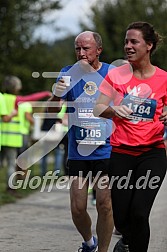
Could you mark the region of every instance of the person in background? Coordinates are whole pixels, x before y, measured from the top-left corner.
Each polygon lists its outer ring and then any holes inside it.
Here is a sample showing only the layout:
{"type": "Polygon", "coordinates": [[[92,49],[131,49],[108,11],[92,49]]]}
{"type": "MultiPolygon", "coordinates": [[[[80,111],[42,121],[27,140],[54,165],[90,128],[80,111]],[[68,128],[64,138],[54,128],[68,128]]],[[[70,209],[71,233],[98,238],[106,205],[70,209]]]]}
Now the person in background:
{"type": "MultiPolygon", "coordinates": [[[[94,187],[93,188],[89,187],[88,190],[88,194],[91,195],[91,204],[94,206],[96,206],[96,191],[94,187]]],[[[93,182],[93,181],[92,180],[92,182],[93,182]]]]}
{"type": "Polygon", "coordinates": [[[20,104],[18,110],[19,108],[19,113],[21,122],[21,126],[23,137],[23,144],[22,148],[18,150],[18,154],[20,154],[28,148],[30,142],[30,138],[31,128],[34,124],[33,111],[32,106],[30,102],[24,102],[20,104]]]}
{"type": "MultiPolygon", "coordinates": [[[[61,174],[68,175],[67,166],[67,155],[68,139],[68,135],[66,134],[65,135],[58,145],[53,151],[54,155],[54,171],[55,171],[57,175],[61,173],[61,174]],[[62,170],[63,168],[63,172],[62,170]]],[[[47,132],[51,129],[53,125],[55,125],[54,130],[55,132],[56,130],[57,126],[63,130],[65,134],[68,130],[68,123],[65,118],[66,118],[66,107],[67,106],[63,105],[62,109],[59,114],[58,112],[57,118],[48,118],[46,117],[43,121],[41,128],[42,131],[46,131],[47,132]]],[[[40,167],[41,172],[41,177],[45,176],[46,172],[47,172],[48,160],[48,153],[42,157],[40,167]]],[[[45,140],[44,148],[44,152],[45,154],[46,150],[48,147],[47,145],[49,144],[50,140],[46,141],[45,140]]]]}
{"type": "MultiPolygon", "coordinates": [[[[15,161],[17,156],[18,148],[21,148],[23,145],[23,140],[22,127],[21,123],[22,121],[20,117],[20,112],[18,109],[19,103],[22,102],[29,101],[33,101],[41,99],[45,97],[50,97],[50,92],[47,91],[35,93],[30,95],[24,96],[20,96],[19,93],[22,88],[22,84],[20,79],[18,77],[14,76],[6,76],[3,83],[2,84],[2,90],[7,110],[7,115],[12,115],[13,111],[17,110],[17,116],[16,113],[9,122],[1,122],[1,157],[2,163],[5,158],[7,161],[7,181],[8,181],[10,177],[16,170],[16,166],[15,161]]],[[[7,183],[7,191],[12,194],[16,194],[16,191],[11,188],[10,188],[7,183]]]]}
{"type": "Polygon", "coordinates": [[[96,191],[93,187],[92,192],[92,198],[91,202],[94,207],[96,204],[96,191]]]}
{"type": "MultiPolygon", "coordinates": [[[[24,152],[24,151],[28,149],[28,148],[31,144],[31,129],[34,124],[33,111],[32,106],[30,102],[22,102],[18,107],[21,125],[21,131],[23,138],[23,143],[22,147],[18,148],[17,156],[18,156],[24,152]]],[[[19,171],[23,170],[18,166],[16,166],[16,170],[19,171]]],[[[24,178],[20,175],[18,175],[18,178],[20,179],[24,178]]],[[[26,171],[24,176],[25,177],[26,175],[26,171]]]]}
{"type": "Polygon", "coordinates": [[[147,252],[150,236],[149,216],[156,196],[160,188],[166,173],[167,166],[167,162],[163,138],[164,130],[164,124],[167,124],[167,111],[163,110],[167,103],[167,72],[152,64],[151,61],[151,56],[157,47],[162,38],[150,23],[138,21],[130,24],[126,30],[124,46],[125,53],[129,64],[111,70],[102,82],[100,86],[101,93],[94,110],[94,115],[107,118],[112,118],[115,125],[115,130],[111,136],[110,142],[112,146],[112,150],[110,162],[110,175],[111,179],[117,177],[117,178],[128,177],[128,186],[120,188],[117,181],[113,182],[111,191],[114,221],[116,229],[122,234],[122,238],[116,243],[113,252],[147,252]],[[143,177],[149,181],[145,186],[143,183],[143,177]],[[115,105],[110,106],[111,99],[115,105]]]}
{"type": "MultiPolygon", "coordinates": [[[[58,159],[57,162],[57,167],[59,171],[60,169],[60,174],[68,176],[69,174],[67,165],[68,149],[68,122],[67,107],[65,103],[62,106],[62,108],[60,112],[59,114],[58,112],[58,118],[61,119],[61,124],[63,128],[63,134],[64,136],[60,143],[58,147],[60,148],[57,151],[61,149],[60,146],[62,146],[63,150],[63,161],[62,165],[59,165],[58,159]],[[63,170],[61,174],[61,168],[63,165],[63,170]]],[[[58,157],[58,154],[57,155],[58,157]]]]}
{"type": "Polygon", "coordinates": [[[67,101],[68,109],[68,123],[69,127],[68,136],[68,159],[69,177],[76,177],[72,182],[70,188],[70,198],[72,219],[78,231],[81,235],[84,241],[78,251],[81,252],[107,252],[109,247],[112,233],[113,225],[112,211],[110,193],[108,179],[108,166],[110,158],[111,148],[109,141],[108,134],[111,130],[111,120],[94,118],[93,113],[93,108],[98,96],[98,88],[101,81],[107,73],[110,67],[115,67],[98,60],[102,51],[102,41],[101,37],[98,33],[90,31],[86,31],[79,34],[75,39],[75,50],[77,59],[77,63],[72,66],[67,66],[63,68],[53,90],[53,95],[49,102],[58,102],[58,107],[48,106],[48,111],[54,113],[60,111],[63,100],[67,101]],[[96,227],[97,235],[97,239],[92,233],[92,222],[87,209],[88,189],[90,181],[88,179],[80,189],[80,181],[84,181],[88,174],[92,174],[91,179],[95,180],[96,198],[96,207],[98,214],[96,227]],[[62,76],[71,76],[71,80],[70,87],[63,78],[62,76]],[[103,188],[97,183],[104,179],[105,180],[103,188]]]}
{"type": "MultiPolygon", "coordinates": [[[[17,111],[14,109],[9,116],[8,113],[6,106],[5,100],[2,93],[0,93],[0,113],[1,121],[6,122],[7,122],[11,121],[12,117],[15,117],[13,116],[17,115],[17,111]]],[[[1,122],[0,124],[0,151],[1,149],[1,122]]]]}

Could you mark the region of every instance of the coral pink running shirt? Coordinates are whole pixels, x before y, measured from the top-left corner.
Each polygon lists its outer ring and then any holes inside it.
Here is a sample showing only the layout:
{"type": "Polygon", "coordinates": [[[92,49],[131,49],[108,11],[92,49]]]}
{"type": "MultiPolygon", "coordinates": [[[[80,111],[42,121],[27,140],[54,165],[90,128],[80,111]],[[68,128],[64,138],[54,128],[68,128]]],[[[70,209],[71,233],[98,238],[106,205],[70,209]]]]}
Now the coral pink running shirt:
{"type": "Polygon", "coordinates": [[[164,105],[167,105],[167,72],[157,67],[155,72],[153,76],[149,78],[141,80],[133,76],[132,72],[126,73],[127,65],[113,69],[112,69],[110,71],[101,84],[99,90],[113,101],[114,105],[124,104],[133,110],[133,114],[131,114],[129,120],[116,117],[113,118],[116,128],[113,134],[111,135],[110,142],[112,146],[134,146],[144,148],[149,146],[160,145],[163,141],[164,128],[164,124],[158,119],[163,110],[164,105]],[[118,72],[121,71],[121,74],[118,72]]]}

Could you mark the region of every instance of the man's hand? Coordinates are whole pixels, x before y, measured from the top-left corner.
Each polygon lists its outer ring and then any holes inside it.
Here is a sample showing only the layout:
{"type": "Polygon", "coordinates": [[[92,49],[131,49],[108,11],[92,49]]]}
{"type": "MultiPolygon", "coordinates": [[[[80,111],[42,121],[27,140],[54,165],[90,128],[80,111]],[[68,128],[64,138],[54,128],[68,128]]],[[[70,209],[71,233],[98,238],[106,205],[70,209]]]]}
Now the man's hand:
{"type": "Polygon", "coordinates": [[[64,92],[67,88],[67,85],[63,79],[62,78],[56,83],[54,83],[53,90],[53,94],[58,97],[62,97],[62,96],[64,92]]]}

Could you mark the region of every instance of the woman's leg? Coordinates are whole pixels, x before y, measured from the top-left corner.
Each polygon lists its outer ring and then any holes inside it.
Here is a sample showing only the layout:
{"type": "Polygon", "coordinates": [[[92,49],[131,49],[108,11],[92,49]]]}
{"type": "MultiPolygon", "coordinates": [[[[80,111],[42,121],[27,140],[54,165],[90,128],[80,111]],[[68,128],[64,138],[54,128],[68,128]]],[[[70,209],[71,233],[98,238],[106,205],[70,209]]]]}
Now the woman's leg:
{"type": "Polygon", "coordinates": [[[138,162],[137,169],[135,170],[136,186],[134,190],[133,199],[131,204],[130,215],[130,226],[131,234],[129,244],[130,251],[137,252],[146,252],[148,248],[150,234],[149,217],[152,206],[156,196],[159,190],[165,175],[167,166],[166,159],[165,150],[161,149],[154,149],[141,155],[137,158],[138,162]]]}
{"type": "Polygon", "coordinates": [[[116,153],[112,152],[111,157],[110,168],[109,172],[110,180],[111,194],[113,210],[113,214],[115,226],[118,231],[123,235],[123,239],[125,244],[128,244],[129,236],[129,222],[130,208],[132,200],[133,194],[133,190],[129,188],[134,182],[134,177],[132,171],[133,170],[135,166],[135,162],[136,158],[134,156],[123,154],[116,153]]]}

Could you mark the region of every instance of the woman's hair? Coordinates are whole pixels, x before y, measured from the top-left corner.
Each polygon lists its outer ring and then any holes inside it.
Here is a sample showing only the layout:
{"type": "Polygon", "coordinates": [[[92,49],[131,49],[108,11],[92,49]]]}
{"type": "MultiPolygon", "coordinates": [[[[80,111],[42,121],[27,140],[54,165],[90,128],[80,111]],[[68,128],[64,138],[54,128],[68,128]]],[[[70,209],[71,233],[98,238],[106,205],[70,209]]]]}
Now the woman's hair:
{"type": "Polygon", "coordinates": [[[163,41],[162,36],[155,31],[153,25],[150,24],[150,23],[139,21],[135,22],[134,22],[130,24],[129,24],[126,30],[127,31],[131,29],[136,29],[142,32],[143,36],[143,40],[144,39],[146,43],[150,42],[153,44],[153,48],[152,46],[150,53],[152,54],[152,52],[156,50],[158,45],[163,41]]]}

